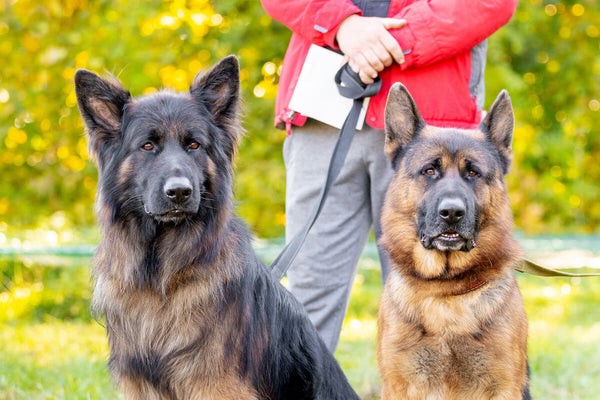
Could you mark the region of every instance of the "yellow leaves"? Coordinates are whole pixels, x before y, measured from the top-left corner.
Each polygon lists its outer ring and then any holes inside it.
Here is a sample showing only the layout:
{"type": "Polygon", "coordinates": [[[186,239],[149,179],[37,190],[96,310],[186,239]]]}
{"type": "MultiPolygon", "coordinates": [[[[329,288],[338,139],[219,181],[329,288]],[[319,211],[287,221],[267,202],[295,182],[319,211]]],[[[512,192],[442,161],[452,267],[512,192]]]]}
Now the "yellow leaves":
{"type": "Polygon", "coordinates": [[[253,90],[254,96],[258,98],[267,98],[271,99],[275,97],[277,92],[277,84],[279,76],[280,68],[277,64],[271,61],[267,61],[269,62],[264,63],[261,69],[261,72],[263,76],[263,80],[256,85],[253,90]]]}
{"type": "Polygon", "coordinates": [[[277,91],[277,85],[273,81],[269,80],[263,80],[256,85],[253,90],[254,96],[258,98],[266,98],[270,99],[275,98],[277,91]]]}
{"type": "Polygon", "coordinates": [[[86,68],[88,64],[90,57],[90,53],[87,51],[80,51],[75,57],[75,69],[84,68],[86,68]]]}
{"type": "Polygon", "coordinates": [[[526,73],[525,73],[523,77],[526,84],[527,83],[528,85],[532,85],[536,83],[536,76],[534,73],[528,72],[526,73]]]}
{"type": "Polygon", "coordinates": [[[270,76],[268,77],[275,75],[277,72],[277,66],[275,63],[271,62],[267,62],[263,65],[262,69],[262,73],[266,76],[270,76]]]}
{"type": "Polygon", "coordinates": [[[560,166],[554,165],[556,166],[551,167],[550,172],[551,176],[555,178],[559,178],[562,177],[563,173],[562,174],[562,169],[560,166]]]}
{"type": "MultiPolygon", "coordinates": [[[[564,14],[567,10],[566,5],[560,3],[558,4],[548,4],[544,7],[544,11],[547,16],[551,17],[564,14]]],[[[571,14],[576,17],[582,17],[585,13],[585,7],[581,4],[577,3],[572,6],[570,10],[571,14]]]]}
{"type": "Polygon", "coordinates": [[[547,64],[550,59],[548,52],[542,51],[536,54],[536,61],[541,64],[547,64]]]}
{"type": "Polygon", "coordinates": [[[539,105],[534,106],[531,111],[531,114],[534,119],[539,120],[543,118],[544,116],[544,110],[543,106],[538,104],[539,105]]]}
{"type": "Polygon", "coordinates": [[[0,198],[0,215],[4,215],[8,212],[10,207],[10,203],[8,199],[4,198],[0,198]]]}
{"type": "Polygon", "coordinates": [[[61,61],[66,57],[68,53],[66,49],[62,47],[56,46],[49,46],[46,51],[43,52],[40,56],[40,62],[45,66],[50,66],[55,64],[61,61]]]}
{"type": "Polygon", "coordinates": [[[581,197],[573,194],[574,195],[569,196],[569,204],[571,208],[578,208],[581,206],[582,202],[581,197]]]}
{"type": "Polygon", "coordinates": [[[282,226],[284,227],[286,223],[286,214],[283,212],[279,212],[275,214],[275,223],[280,226],[282,226]]]}
{"type": "Polygon", "coordinates": [[[254,87],[253,92],[254,96],[258,98],[262,98],[264,97],[266,92],[266,88],[264,82],[262,82],[260,83],[254,87]]]}
{"type": "Polygon", "coordinates": [[[557,6],[553,4],[549,4],[544,7],[544,12],[549,16],[555,16],[558,12],[557,6]]]}
{"type": "Polygon", "coordinates": [[[2,21],[0,21],[0,35],[3,35],[9,32],[10,30],[10,28],[8,24],[2,21]]]}
{"type": "Polygon", "coordinates": [[[81,146],[83,141],[80,141],[76,149],[79,154],[72,154],[72,149],[70,146],[64,145],[59,146],[56,150],[56,156],[57,158],[65,168],[71,171],[76,172],[82,171],[85,168],[87,156],[85,152],[85,145],[81,146]]]}
{"type": "Polygon", "coordinates": [[[560,195],[564,194],[566,189],[565,185],[562,182],[556,181],[552,184],[552,190],[555,194],[560,196],[560,195]]]}
{"type": "Polygon", "coordinates": [[[188,89],[191,80],[186,70],[177,68],[169,64],[168,66],[161,68],[159,72],[159,75],[163,86],[174,89],[180,91],[184,91],[188,89]]]}
{"type": "Polygon", "coordinates": [[[59,160],[64,160],[69,157],[70,153],[69,147],[62,145],[63,146],[59,146],[56,151],[56,155],[59,160]]]}
{"type": "Polygon", "coordinates": [[[5,145],[7,149],[14,149],[18,146],[27,142],[27,134],[24,130],[13,127],[10,127],[4,140],[5,145]]]}
{"type": "Polygon", "coordinates": [[[4,88],[0,88],[0,103],[8,103],[8,102],[10,99],[10,93],[4,88]]]}
{"type": "Polygon", "coordinates": [[[570,38],[571,36],[571,28],[567,26],[564,26],[560,28],[559,32],[559,36],[560,38],[565,40],[570,38]]]}
{"type": "Polygon", "coordinates": [[[597,26],[593,25],[588,25],[586,28],[586,34],[591,38],[597,38],[599,35],[600,37],[600,30],[597,26]]]}
{"type": "Polygon", "coordinates": [[[40,50],[41,43],[39,39],[30,34],[27,34],[23,36],[22,43],[23,47],[27,52],[31,53],[35,53],[40,50]]]}
{"type": "Polygon", "coordinates": [[[218,26],[222,24],[223,24],[224,20],[223,16],[219,14],[215,13],[216,14],[211,15],[210,20],[210,25],[214,27],[218,26]]]}
{"type": "Polygon", "coordinates": [[[168,15],[163,15],[159,17],[159,25],[174,30],[178,28],[181,24],[181,20],[178,18],[174,16],[170,15],[166,14],[168,15]]]}
{"type": "Polygon", "coordinates": [[[548,72],[552,74],[554,74],[560,71],[560,64],[559,62],[555,60],[552,60],[548,62],[546,67],[548,72]]]}
{"type": "Polygon", "coordinates": [[[585,7],[581,4],[574,4],[571,9],[571,13],[575,16],[578,17],[583,16],[585,12],[585,7]]]}
{"type": "Polygon", "coordinates": [[[75,172],[77,172],[81,171],[85,168],[86,164],[81,158],[75,156],[71,156],[64,160],[63,165],[69,170],[75,172]]]}
{"type": "Polygon", "coordinates": [[[140,33],[144,36],[149,36],[162,29],[166,29],[174,31],[185,25],[191,30],[192,37],[197,39],[205,36],[208,32],[210,27],[217,27],[225,23],[223,16],[215,12],[209,1],[197,1],[189,3],[181,0],[170,1],[170,5],[166,11],[154,17],[142,21],[140,25],[140,33]]]}

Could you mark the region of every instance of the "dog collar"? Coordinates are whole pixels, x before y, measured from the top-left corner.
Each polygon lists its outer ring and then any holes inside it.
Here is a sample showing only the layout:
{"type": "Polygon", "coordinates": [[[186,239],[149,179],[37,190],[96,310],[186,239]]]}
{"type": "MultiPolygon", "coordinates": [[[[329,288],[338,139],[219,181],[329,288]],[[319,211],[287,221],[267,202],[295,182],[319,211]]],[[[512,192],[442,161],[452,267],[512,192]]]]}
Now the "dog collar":
{"type": "Polygon", "coordinates": [[[458,293],[455,295],[463,295],[469,293],[478,289],[484,286],[489,282],[486,281],[481,279],[477,279],[468,285],[465,290],[458,293]]]}

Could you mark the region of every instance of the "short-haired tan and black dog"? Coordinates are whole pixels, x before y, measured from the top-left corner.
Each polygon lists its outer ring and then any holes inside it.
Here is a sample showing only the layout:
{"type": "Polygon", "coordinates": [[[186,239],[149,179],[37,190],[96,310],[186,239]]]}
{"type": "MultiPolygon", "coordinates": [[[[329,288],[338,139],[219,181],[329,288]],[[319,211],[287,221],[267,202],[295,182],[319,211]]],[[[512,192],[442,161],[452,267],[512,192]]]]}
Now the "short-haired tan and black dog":
{"type": "Polygon", "coordinates": [[[514,238],[512,214],[503,177],[508,171],[512,155],[511,147],[514,119],[510,98],[505,91],[501,92],[477,130],[444,129],[426,125],[408,91],[399,83],[391,89],[386,108],[386,152],[396,171],[388,190],[382,215],[383,236],[381,242],[392,259],[392,270],[386,283],[379,312],[378,363],[382,378],[382,399],[458,400],[475,399],[529,399],[527,365],[527,320],[521,295],[514,274],[514,268],[521,260],[521,250],[514,238]]]}

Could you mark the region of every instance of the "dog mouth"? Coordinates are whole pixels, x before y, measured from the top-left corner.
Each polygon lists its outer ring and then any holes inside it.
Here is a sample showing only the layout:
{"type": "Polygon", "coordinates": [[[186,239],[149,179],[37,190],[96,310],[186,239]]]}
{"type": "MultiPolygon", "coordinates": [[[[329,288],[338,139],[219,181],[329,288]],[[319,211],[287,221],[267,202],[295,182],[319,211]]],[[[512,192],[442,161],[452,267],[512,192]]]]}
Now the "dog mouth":
{"type": "Polygon", "coordinates": [[[146,205],[144,205],[144,210],[146,214],[158,222],[169,223],[176,223],[180,222],[185,219],[192,214],[191,212],[180,208],[174,208],[170,210],[163,212],[158,213],[150,211],[146,205]]]}
{"type": "Polygon", "coordinates": [[[421,241],[426,249],[435,249],[441,251],[463,251],[467,252],[476,247],[476,243],[474,239],[454,230],[447,230],[437,235],[430,237],[423,236],[421,241]]]}

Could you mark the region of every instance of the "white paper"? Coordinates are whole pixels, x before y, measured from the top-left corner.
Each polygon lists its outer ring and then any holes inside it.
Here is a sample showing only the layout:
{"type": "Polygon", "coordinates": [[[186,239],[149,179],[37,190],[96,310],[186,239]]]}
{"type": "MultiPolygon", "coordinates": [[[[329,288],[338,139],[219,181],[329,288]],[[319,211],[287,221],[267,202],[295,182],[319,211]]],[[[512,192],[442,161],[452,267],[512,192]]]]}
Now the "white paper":
{"type": "MultiPolygon", "coordinates": [[[[306,116],[340,129],[349,113],[353,103],[352,99],[345,98],[339,94],[334,78],[337,72],[343,64],[343,55],[316,45],[311,45],[290,102],[289,108],[306,116]]],[[[368,106],[369,98],[365,98],[356,128],[360,130],[362,128],[368,106]]]]}

